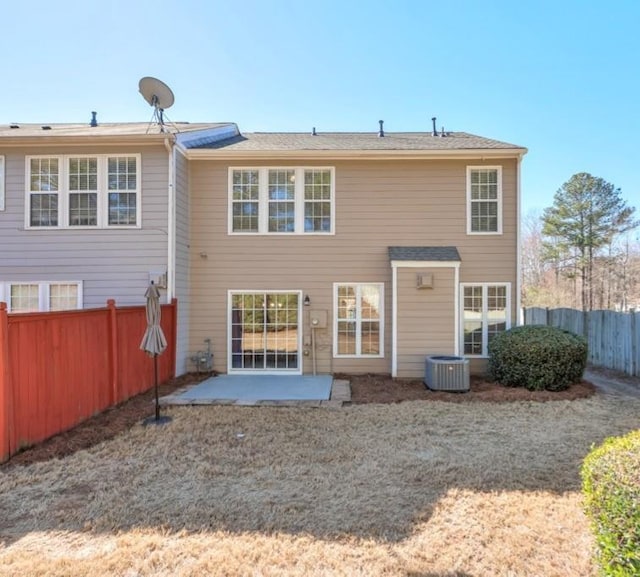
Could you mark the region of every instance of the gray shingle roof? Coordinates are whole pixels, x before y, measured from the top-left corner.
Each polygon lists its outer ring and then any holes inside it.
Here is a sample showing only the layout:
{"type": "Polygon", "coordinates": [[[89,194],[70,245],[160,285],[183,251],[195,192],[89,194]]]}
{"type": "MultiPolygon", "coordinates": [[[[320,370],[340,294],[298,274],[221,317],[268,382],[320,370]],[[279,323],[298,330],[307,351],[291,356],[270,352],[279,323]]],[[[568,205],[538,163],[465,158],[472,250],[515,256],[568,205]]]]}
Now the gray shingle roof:
{"type": "MultiPolygon", "coordinates": [[[[134,136],[160,133],[159,126],[148,122],[112,123],[100,123],[95,127],[91,127],[88,122],[83,124],[79,123],[74,124],[46,123],[33,124],[15,123],[16,128],[11,128],[12,125],[0,125],[0,139],[35,137],[75,137],[134,136]],[[43,126],[49,128],[43,130],[43,126]]],[[[165,125],[168,132],[175,133],[181,133],[219,128],[232,125],[232,123],[196,123],[179,122],[175,123],[169,123],[165,125]]]]}
{"type": "Polygon", "coordinates": [[[449,132],[445,137],[433,136],[431,132],[425,133],[385,133],[385,137],[379,137],[377,133],[318,133],[314,135],[307,133],[244,133],[238,136],[209,145],[202,148],[236,151],[281,151],[304,150],[436,150],[495,149],[523,149],[519,146],[462,132],[449,132]]]}
{"type": "Polygon", "coordinates": [[[389,259],[392,261],[400,261],[404,260],[411,261],[440,261],[445,262],[449,261],[456,262],[460,262],[461,258],[456,247],[450,246],[422,247],[399,247],[388,247],[389,259]]]}

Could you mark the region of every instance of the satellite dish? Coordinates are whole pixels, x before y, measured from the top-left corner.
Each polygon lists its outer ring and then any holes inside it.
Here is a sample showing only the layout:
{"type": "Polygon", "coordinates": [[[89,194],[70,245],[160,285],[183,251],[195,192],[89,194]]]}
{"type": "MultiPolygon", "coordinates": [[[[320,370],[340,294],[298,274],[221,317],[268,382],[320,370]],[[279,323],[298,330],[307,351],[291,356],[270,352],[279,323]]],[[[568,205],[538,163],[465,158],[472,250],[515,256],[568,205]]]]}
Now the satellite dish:
{"type": "Polygon", "coordinates": [[[154,115],[152,121],[155,119],[161,128],[164,133],[164,118],[163,116],[164,110],[170,108],[174,103],[174,95],[170,88],[163,82],[158,79],[151,77],[142,77],[139,82],[139,91],[149,105],[154,107],[154,115]]]}

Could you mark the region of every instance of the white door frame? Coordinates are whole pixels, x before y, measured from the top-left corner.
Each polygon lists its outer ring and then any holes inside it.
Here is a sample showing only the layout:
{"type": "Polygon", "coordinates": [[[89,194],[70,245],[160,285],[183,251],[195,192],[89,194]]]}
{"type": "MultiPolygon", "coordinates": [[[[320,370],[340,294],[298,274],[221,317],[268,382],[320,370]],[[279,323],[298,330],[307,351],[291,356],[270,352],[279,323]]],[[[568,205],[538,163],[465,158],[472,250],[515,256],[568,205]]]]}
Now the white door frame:
{"type": "Polygon", "coordinates": [[[284,375],[282,374],[295,375],[301,375],[303,359],[302,352],[302,341],[303,323],[302,304],[303,290],[281,289],[243,289],[241,290],[228,290],[227,307],[227,372],[230,374],[259,374],[264,375],[269,374],[284,375]],[[293,369],[281,369],[273,368],[257,369],[233,368],[232,357],[232,299],[234,295],[240,295],[242,294],[294,294],[298,296],[297,350],[297,368],[293,369]]]}

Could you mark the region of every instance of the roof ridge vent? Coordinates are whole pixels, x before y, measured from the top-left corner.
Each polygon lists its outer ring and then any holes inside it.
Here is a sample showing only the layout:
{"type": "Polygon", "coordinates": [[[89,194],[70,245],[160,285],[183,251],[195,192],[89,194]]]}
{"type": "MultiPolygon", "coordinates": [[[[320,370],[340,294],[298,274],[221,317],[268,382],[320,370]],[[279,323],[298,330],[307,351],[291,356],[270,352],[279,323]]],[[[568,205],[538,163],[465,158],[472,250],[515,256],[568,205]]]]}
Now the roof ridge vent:
{"type": "Polygon", "coordinates": [[[10,124],[10,129],[17,129],[21,127],[19,125],[14,123],[15,124],[10,124]]]}
{"type": "Polygon", "coordinates": [[[385,135],[383,126],[384,122],[384,120],[379,120],[379,128],[378,137],[384,137],[385,135]]]}
{"type": "Polygon", "coordinates": [[[41,130],[51,130],[51,126],[47,125],[43,125],[41,128],[43,129],[41,130]]]}

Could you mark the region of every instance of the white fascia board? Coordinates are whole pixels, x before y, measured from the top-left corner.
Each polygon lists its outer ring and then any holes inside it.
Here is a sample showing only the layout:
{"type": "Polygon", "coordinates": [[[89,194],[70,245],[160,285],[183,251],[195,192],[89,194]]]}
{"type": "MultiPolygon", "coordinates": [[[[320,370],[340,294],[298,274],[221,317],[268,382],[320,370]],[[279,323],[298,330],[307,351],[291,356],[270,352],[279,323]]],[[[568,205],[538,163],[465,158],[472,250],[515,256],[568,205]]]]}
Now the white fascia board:
{"type": "Polygon", "coordinates": [[[144,146],[162,144],[166,138],[174,136],[169,133],[154,134],[116,135],[90,136],[92,135],[67,136],[26,137],[14,138],[0,138],[0,149],[21,146],[36,146],[44,148],[59,147],[63,146],[68,147],[76,147],[99,146],[105,145],[112,146],[144,146]]]}
{"type": "Polygon", "coordinates": [[[227,139],[240,134],[237,125],[230,124],[225,126],[199,130],[195,130],[186,132],[181,132],[176,134],[176,143],[182,150],[186,151],[191,147],[204,145],[227,139]]]}
{"type": "Polygon", "coordinates": [[[392,268],[454,268],[459,269],[461,262],[459,261],[422,261],[400,260],[392,260],[391,263],[392,268]]]}
{"type": "Polygon", "coordinates": [[[423,151],[409,150],[281,150],[238,151],[219,149],[189,149],[185,155],[192,160],[208,160],[213,159],[238,160],[254,160],[278,158],[315,159],[378,159],[469,159],[480,160],[504,158],[521,158],[528,150],[523,148],[516,148],[512,149],[476,149],[454,150],[428,150],[423,151]]]}

